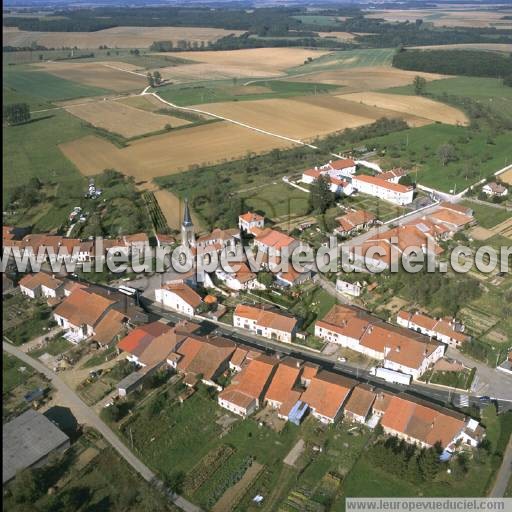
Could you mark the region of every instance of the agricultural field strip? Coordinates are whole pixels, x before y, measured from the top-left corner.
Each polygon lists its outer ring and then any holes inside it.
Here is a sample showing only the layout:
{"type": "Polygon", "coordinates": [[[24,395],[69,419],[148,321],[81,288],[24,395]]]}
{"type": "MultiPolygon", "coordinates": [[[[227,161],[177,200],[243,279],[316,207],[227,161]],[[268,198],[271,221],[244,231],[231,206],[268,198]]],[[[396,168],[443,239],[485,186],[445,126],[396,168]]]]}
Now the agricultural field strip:
{"type": "Polygon", "coordinates": [[[102,63],[102,65],[109,68],[114,69],[118,71],[123,71],[131,74],[140,76],[146,78],[147,76],[146,74],[122,68],[108,64],[102,63]]]}

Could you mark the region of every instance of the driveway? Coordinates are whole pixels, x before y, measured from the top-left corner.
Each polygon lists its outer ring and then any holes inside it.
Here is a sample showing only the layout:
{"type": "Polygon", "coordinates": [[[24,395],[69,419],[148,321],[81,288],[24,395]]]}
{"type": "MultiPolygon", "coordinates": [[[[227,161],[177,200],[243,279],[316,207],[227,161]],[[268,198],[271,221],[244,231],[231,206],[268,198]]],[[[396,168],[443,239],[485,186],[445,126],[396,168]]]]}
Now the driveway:
{"type": "Polygon", "coordinates": [[[488,396],[495,398],[512,401],[512,375],[508,375],[473,359],[469,357],[457,350],[452,348],[448,348],[446,354],[449,357],[460,361],[470,367],[476,367],[477,371],[472,385],[471,392],[480,396],[488,396]]]}
{"type": "MultiPolygon", "coordinates": [[[[163,487],[162,482],[157,479],[155,474],[131,452],[110,428],[78,397],[58,375],[39,362],[7,342],[3,341],[3,350],[21,360],[46,376],[51,382],[58,392],[61,398],[59,405],[67,407],[71,410],[79,423],[84,423],[96,429],[117,451],[123,459],[127,462],[147,481],[161,488],[163,487]]],[[[186,512],[201,512],[201,509],[183,498],[179,496],[169,494],[169,492],[164,491],[174,503],[178,507],[186,512]]]]}

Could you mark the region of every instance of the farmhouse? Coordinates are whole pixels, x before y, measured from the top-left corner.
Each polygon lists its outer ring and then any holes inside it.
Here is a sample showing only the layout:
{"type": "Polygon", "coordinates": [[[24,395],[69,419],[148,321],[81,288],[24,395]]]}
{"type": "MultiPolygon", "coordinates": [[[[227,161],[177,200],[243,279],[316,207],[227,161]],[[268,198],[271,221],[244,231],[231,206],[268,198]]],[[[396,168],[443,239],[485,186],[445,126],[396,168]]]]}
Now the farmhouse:
{"type": "Polygon", "coordinates": [[[482,191],[489,196],[496,197],[504,197],[508,194],[508,190],[504,185],[496,183],[497,182],[491,182],[486,184],[482,187],[482,191]]]}
{"type": "Polygon", "coordinates": [[[180,345],[168,358],[168,363],[174,368],[183,373],[187,376],[200,377],[202,382],[206,385],[215,387],[219,392],[223,388],[216,383],[217,378],[229,368],[229,362],[236,349],[236,345],[231,341],[222,337],[204,338],[195,336],[186,338],[180,345]]]}
{"type": "Polygon", "coordinates": [[[421,447],[428,448],[439,442],[444,450],[453,451],[457,442],[460,441],[465,444],[474,447],[478,446],[485,433],[476,420],[466,419],[463,415],[441,408],[435,408],[429,404],[427,405],[418,400],[393,396],[381,420],[381,425],[387,434],[394,435],[410,443],[416,443],[421,447]]]}
{"type": "Polygon", "coordinates": [[[277,284],[284,287],[291,287],[296,286],[302,284],[311,279],[311,271],[305,269],[303,272],[299,272],[294,269],[290,266],[288,272],[279,272],[277,275],[277,284]]]}
{"type": "Polygon", "coordinates": [[[335,229],[335,233],[336,233],[342,236],[349,236],[355,232],[369,227],[376,222],[376,216],[370,212],[363,210],[355,210],[335,219],[339,222],[339,227],[335,229]]]}
{"type": "Polygon", "coordinates": [[[234,247],[241,234],[238,229],[228,229],[224,230],[216,227],[210,234],[204,235],[196,239],[196,246],[198,249],[213,248],[218,251],[219,251],[227,247],[234,247]]]}
{"type": "Polygon", "coordinates": [[[25,275],[19,282],[20,289],[21,293],[33,299],[37,298],[42,296],[46,298],[55,298],[60,297],[64,294],[63,283],[64,282],[44,272],[36,272],[38,273],[25,275]]]}
{"type": "Polygon", "coordinates": [[[251,414],[259,408],[277,364],[277,360],[266,356],[261,356],[251,361],[238,375],[233,378],[232,383],[219,394],[218,399],[219,405],[236,414],[245,417],[251,414]]]}
{"type": "Polygon", "coordinates": [[[78,289],[63,300],[55,310],[53,315],[55,320],[59,326],[68,331],[68,336],[71,342],[77,343],[93,335],[96,327],[109,310],[113,308],[115,301],[106,298],[99,294],[82,289],[78,289]]]}
{"type": "Polygon", "coordinates": [[[463,325],[455,321],[455,319],[449,317],[442,319],[434,319],[418,312],[412,313],[401,311],[397,316],[397,321],[398,325],[411,329],[438,340],[454,348],[459,347],[464,343],[470,340],[470,336],[463,333],[464,329],[463,325]]]}
{"type": "Polygon", "coordinates": [[[264,226],[265,218],[259,214],[249,211],[244,214],[239,216],[239,221],[238,225],[240,230],[244,231],[247,233],[252,233],[253,228],[258,228],[262,229],[264,226]]]}
{"type": "Polygon", "coordinates": [[[52,454],[64,452],[70,445],[69,437],[50,421],[47,417],[31,408],[3,426],[3,485],[14,478],[18,472],[33,467],[40,467],[48,463],[52,454]]]}
{"type": "Polygon", "coordinates": [[[227,287],[235,291],[251,289],[265,289],[264,285],[258,282],[256,274],[252,272],[248,266],[244,263],[237,265],[239,267],[236,272],[228,273],[221,269],[217,269],[215,273],[218,279],[224,282],[227,287]]]}
{"type": "Polygon", "coordinates": [[[418,379],[428,368],[432,364],[442,357],[444,353],[444,345],[407,330],[390,325],[358,308],[335,304],[324,318],[315,324],[315,336],[332,343],[336,343],[355,351],[360,352],[371,358],[383,361],[384,367],[411,375],[414,379],[418,379]]]}
{"type": "Polygon", "coordinates": [[[290,256],[293,250],[299,246],[300,242],[296,239],[279,231],[268,228],[259,233],[254,240],[254,246],[270,256],[281,256],[283,251],[288,256],[290,256]]]}
{"type": "Polygon", "coordinates": [[[323,423],[333,423],[341,416],[342,407],[346,400],[351,390],[356,384],[356,382],[333,373],[325,371],[321,371],[315,376],[311,378],[311,382],[301,397],[301,401],[308,405],[313,416],[323,423]]]}
{"type": "Polygon", "coordinates": [[[155,290],[155,301],[160,303],[165,306],[187,315],[192,316],[196,314],[197,310],[203,303],[201,297],[191,287],[184,283],[167,283],[160,288],[155,290]]]}
{"type": "Polygon", "coordinates": [[[280,418],[287,419],[288,414],[292,408],[300,398],[301,391],[295,389],[301,373],[301,361],[291,358],[287,358],[280,362],[273,376],[265,396],[265,402],[269,404],[272,408],[277,409],[280,418]]]}
{"type": "Polygon", "coordinates": [[[251,350],[238,346],[232,356],[229,362],[229,367],[231,371],[238,372],[242,371],[242,368],[254,359],[262,355],[261,351],[254,349],[251,350]]]}
{"type": "Polygon", "coordinates": [[[401,168],[395,168],[388,171],[382,173],[378,175],[379,178],[388,182],[398,184],[400,179],[404,176],[406,176],[408,173],[405,169],[401,168]]]}
{"type": "Polygon", "coordinates": [[[297,321],[295,318],[281,314],[271,310],[240,304],[238,304],[235,309],[233,317],[233,325],[256,333],[257,335],[284,342],[291,342],[295,334],[297,327],[297,321]]]}
{"type": "Polygon", "coordinates": [[[449,203],[442,203],[439,207],[430,214],[428,218],[431,222],[437,225],[442,225],[448,229],[451,235],[470,225],[475,222],[472,214],[463,213],[454,207],[459,205],[453,205],[449,203]]]}
{"type": "Polygon", "coordinates": [[[118,341],[128,322],[128,318],[122,313],[114,309],[110,309],[104,316],[95,327],[92,340],[96,342],[102,347],[107,347],[118,341]]]}
{"type": "Polygon", "coordinates": [[[371,387],[365,384],[360,384],[354,388],[344,409],[344,415],[348,420],[361,423],[365,423],[369,416],[376,398],[376,395],[371,387]]]}
{"type": "Polygon", "coordinates": [[[413,199],[414,191],[413,187],[390,182],[380,178],[380,176],[374,176],[360,175],[352,177],[352,185],[356,191],[370,195],[390,202],[394,204],[403,206],[412,203],[413,199]]]}
{"type": "Polygon", "coordinates": [[[356,169],[356,165],[354,161],[350,159],[341,159],[343,160],[332,161],[322,166],[309,169],[303,172],[301,180],[303,183],[310,184],[314,183],[320,176],[324,176],[328,178],[331,192],[338,194],[344,193],[346,195],[351,195],[353,192],[353,188],[349,180],[345,179],[353,175],[356,169]]]}

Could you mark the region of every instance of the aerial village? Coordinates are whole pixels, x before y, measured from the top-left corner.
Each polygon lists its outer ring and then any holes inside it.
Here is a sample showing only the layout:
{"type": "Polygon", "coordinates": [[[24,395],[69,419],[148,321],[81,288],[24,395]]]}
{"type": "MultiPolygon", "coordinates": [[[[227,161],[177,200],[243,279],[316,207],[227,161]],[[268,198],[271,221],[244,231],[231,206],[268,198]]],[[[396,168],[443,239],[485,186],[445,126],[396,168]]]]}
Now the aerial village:
{"type": "MultiPolygon", "coordinates": [[[[219,269],[210,273],[193,271],[183,274],[170,271],[141,285],[141,276],[118,277],[107,286],[89,281],[87,274],[55,275],[48,271],[25,274],[16,283],[4,273],[4,293],[22,296],[27,308],[36,303],[45,309],[48,334],[30,342],[29,353],[36,354],[47,367],[68,377],[84,401],[115,424],[133,413],[141,396],[146,401],[155,382],[172,382],[176,390],[173,400],[182,405],[204,389],[216,403],[217,415],[228,427],[234,421],[257,420],[259,427],[280,431],[288,424],[299,427],[306,421],[314,421],[320,431],[345,424],[350,429],[376,430],[420,449],[436,449],[444,462],[456,453],[474,450],[485,439],[486,431],[470,413],[468,394],[476,370],[454,360],[454,354],[473,340],[463,322],[453,317],[436,317],[396,300],[398,306],[380,315],[366,309],[364,299],[377,292],[383,283],[366,273],[322,275],[313,269],[272,273],[272,265],[284,251],[307,245],[305,237],[273,227],[263,215],[253,210],[240,214],[237,226],[196,236],[189,205],[185,202],[180,240],[174,235],[140,233],[104,240],[103,251],[114,248],[128,254],[141,254],[146,247],[186,245],[194,255],[216,252],[242,244],[263,255],[263,271],[254,273],[245,259],[235,273],[219,269]],[[458,389],[448,384],[428,387],[433,374],[452,375],[452,371],[469,379],[458,389]],[[302,308],[287,308],[287,299],[314,296],[320,290],[319,300],[301,303],[302,308]],[[458,401],[439,400],[434,391],[453,392],[458,401]]],[[[336,227],[329,234],[360,248],[364,257],[366,249],[378,245],[385,252],[371,263],[385,270],[411,246],[419,247],[439,261],[449,241],[477,224],[471,208],[438,199],[401,216],[400,222],[383,222],[371,211],[351,209],[336,218],[336,227]]],[[[398,183],[408,173],[401,168],[373,174],[355,174],[358,165],[349,158],[304,171],[301,178],[289,186],[309,186],[325,178],[336,197],[359,195],[378,198],[400,208],[413,203],[414,187],[398,183]]],[[[94,240],[79,240],[51,234],[31,234],[3,226],[3,246],[38,249],[42,247],[67,248],[77,264],[92,262],[106,254],[95,254],[94,240]]],[[[44,406],[52,398],[38,392],[27,400],[35,407],[44,406]]],[[[509,379],[512,352],[502,361],[497,361],[509,379]]],[[[313,228],[309,224],[299,229],[300,234],[313,228]]]]}

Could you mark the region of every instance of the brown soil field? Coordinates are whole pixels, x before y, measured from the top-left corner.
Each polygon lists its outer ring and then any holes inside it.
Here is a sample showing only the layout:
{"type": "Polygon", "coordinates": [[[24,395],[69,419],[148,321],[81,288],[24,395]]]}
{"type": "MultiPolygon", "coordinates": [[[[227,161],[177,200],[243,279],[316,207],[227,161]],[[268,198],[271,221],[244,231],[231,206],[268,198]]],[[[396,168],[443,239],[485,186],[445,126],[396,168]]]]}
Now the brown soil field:
{"type": "Polygon", "coordinates": [[[508,53],[512,53],[512,44],[486,43],[468,43],[464,44],[457,44],[439,45],[423,46],[419,46],[407,47],[409,48],[425,50],[434,49],[444,49],[448,50],[457,49],[464,49],[485,50],[508,53]]]}
{"type": "Polygon", "coordinates": [[[118,92],[124,92],[142,89],[147,83],[145,76],[138,75],[117,70],[100,63],[53,62],[49,62],[37,66],[38,68],[62,78],[88,85],[112,90],[118,92]]]}
{"type": "Polygon", "coordinates": [[[190,124],[189,121],[171,116],[157,114],[118,102],[112,101],[101,101],[80,106],[67,107],[66,110],[72,114],[96,126],[121,135],[127,138],[158,131],[164,129],[169,124],[172,128],[190,124]]]}
{"type": "Polygon", "coordinates": [[[474,238],[476,240],[483,241],[494,236],[495,233],[488,229],[484,228],[480,226],[474,226],[469,232],[470,236],[474,238]]]}
{"type": "Polygon", "coordinates": [[[211,28],[187,27],[118,27],[92,32],[43,32],[21,31],[14,27],[3,27],[4,45],[19,46],[29,46],[34,41],[41,45],[48,47],[72,47],[96,49],[101,45],[106,45],[111,48],[149,48],[154,41],[172,41],[176,43],[181,40],[202,42],[214,41],[233,33],[241,35],[242,31],[211,28]]]}
{"type": "Polygon", "coordinates": [[[512,185],[512,169],[509,170],[503,173],[499,176],[500,180],[507,184],[512,185]]]}
{"type": "MultiPolygon", "coordinates": [[[[317,58],[329,52],[324,51],[308,50],[300,48],[258,48],[253,49],[226,51],[210,51],[188,52],[186,58],[203,64],[182,66],[171,68],[164,68],[160,70],[164,78],[181,78],[190,77],[214,79],[236,77],[253,77],[260,76],[264,77],[279,76],[288,68],[301,65],[308,57],[317,58]],[[167,71],[171,76],[165,75],[167,71]]],[[[183,57],[183,53],[164,53],[169,56],[183,57]]]]}
{"type": "Polygon", "coordinates": [[[413,22],[417,19],[421,19],[426,23],[431,23],[437,27],[445,26],[450,27],[456,26],[463,27],[481,27],[512,28],[512,20],[501,20],[504,15],[509,14],[507,11],[494,11],[466,9],[465,8],[457,9],[429,9],[407,10],[388,10],[374,11],[365,14],[367,18],[383,18],[388,21],[396,21],[403,22],[407,20],[413,22]],[[434,18],[429,19],[430,15],[434,18]]]}
{"type": "Polygon", "coordinates": [[[61,150],[77,167],[85,175],[95,175],[107,168],[113,168],[141,180],[182,172],[196,165],[210,164],[243,157],[249,151],[256,153],[266,152],[274,148],[290,147],[291,143],[225,122],[202,125],[134,141],[127,147],[120,149],[104,139],[94,136],[88,136],[59,146],[61,150]]]}
{"type": "Polygon", "coordinates": [[[391,110],[396,112],[411,113],[417,116],[436,121],[448,124],[460,124],[465,125],[469,123],[468,119],[464,113],[457,109],[442,103],[418,96],[411,96],[373,92],[366,92],[364,93],[358,93],[346,94],[339,97],[343,99],[391,110]]]}
{"type": "Polygon", "coordinates": [[[342,41],[348,41],[353,40],[356,36],[357,34],[349,32],[338,32],[332,31],[334,32],[318,32],[319,36],[323,38],[335,38],[342,41]]]}
{"type": "Polygon", "coordinates": [[[321,71],[317,73],[305,76],[294,78],[295,81],[323,83],[344,86],[344,92],[352,92],[370,90],[376,90],[407,85],[411,84],[415,76],[419,75],[430,81],[445,78],[445,75],[408,71],[382,66],[376,66],[374,67],[360,67],[328,71],[321,71]]]}
{"type": "Polygon", "coordinates": [[[318,95],[320,96],[310,96],[298,98],[294,98],[295,101],[301,101],[308,104],[317,106],[345,114],[361,116],[374,120],[384,117],[393,118],[398,117],[404,119],[410,126],[414,127],[423,126],[427,124],[431,124],[431,120],[404,112],[397,112],[360,103],[344,99],[343,96],[318,95]]]}
{"type": "Polygon", "coordinates": [[[512,239],[512,217],[491,228],[491,231],[495,234],[512,239]]]}
{"type": "MultiPolygon", "coordinates": [[[[347,128],[359,126],[373,122],[380,115],[360,115],[355,108],[350,112],[344,112],[342,116],[334,110],[308,102],[309,97],[302,101],[295,99],[271,99],[237,102],[225,102],[197,105],[197,108],[248,124],[252,126],[288,137],[307,140],[322,135],[347,128]]],[[[335,97],[328,96],[330,100],[336,103],[335,97]]],[[[368,113],[368,109],[364,109],[364,113],[368,113]]]]}

